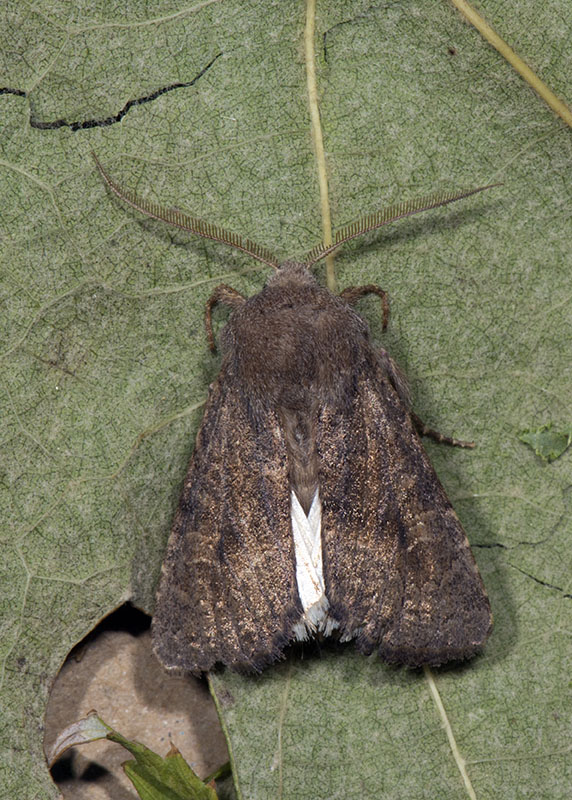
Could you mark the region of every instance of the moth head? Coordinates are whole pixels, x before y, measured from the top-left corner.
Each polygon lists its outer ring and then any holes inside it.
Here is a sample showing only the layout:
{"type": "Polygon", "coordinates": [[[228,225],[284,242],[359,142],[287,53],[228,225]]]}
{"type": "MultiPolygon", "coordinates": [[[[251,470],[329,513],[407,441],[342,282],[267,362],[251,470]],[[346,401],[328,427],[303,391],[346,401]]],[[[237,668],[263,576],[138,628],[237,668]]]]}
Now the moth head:
{"type": "Polygon", "coordinates": [[[277,269],[268,279],[267,284],[276,287],[283,285],[293,286],[293,284],[302,286],[306,285],[311,286],[316,285],[316,280],[311,273],[307,264],[291,260],[287,260],[279,265],[277,269]]]}
{"type": "Polygon", "coordinates": [[[356,238],[399,219],[454,202],[502,184],[497,183],[458,192],[436,194],[392,205],[349,224],[337,231],[333,242],[319,244],[307,254],[305,262],[286,261],[280,264],[277,258],[266,248],[240,235],[214,224],[175,209],[164,207],[140,197],[132,190],[121,187],[104,169],[96,155],[91,152],[97,167],[107,187],[121,200],[144,215],[199,236],[224,244],[246,253],[255,259],[273,268],[275,273],[269,281],[274,284],[286,279],[290,280],[298,278],[302,283],[314,283],[310,270],[314,265],[351,239],[356,238]]]}

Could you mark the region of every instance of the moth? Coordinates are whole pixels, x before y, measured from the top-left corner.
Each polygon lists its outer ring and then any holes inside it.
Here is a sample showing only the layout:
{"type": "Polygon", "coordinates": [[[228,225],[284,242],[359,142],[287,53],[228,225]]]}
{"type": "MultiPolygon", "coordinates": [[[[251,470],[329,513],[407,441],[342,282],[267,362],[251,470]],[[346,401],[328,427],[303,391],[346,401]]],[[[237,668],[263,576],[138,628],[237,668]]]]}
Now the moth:
{"type": "Polygon", "coordinates": [[[274,270],[263,291],[248,299],[225,284],[215,289],[206,307],[208,341],[214,349],[211,312],[217,302],[229,306],[232,313],[221,335],[222,359],[220,374],[212,384],[173,525],[162,570],[152,628],[154,650],[165,667],[198,673],[212,669],[219,662],[238,671],[258,671],[281,657],[288,643],[319,633],[353,641],[364,655],[377,650],[384,661],[416,667],[472,657],[483,645],[493,625],[489,602],[465,533],[420,443],[422,434],[463,446],[426,428],[411,411],[406,381],[388,352],[371,344],[367,324],[353,308],[358,299],[369,292],[381,296],[386,327],[388,312],[387,294],[377,286],[349,287],[337,295],[320,286],[310,272],[314,264],[347,241],[400,218],[459,200],[491,187],[428,197],[393,206],[340,229],[333,244],[314,247],[304,262],[288,261],[280,264],[268,250],[229,231],[176,210],[159,207],[120,187],[95,160],[106,185],[123,201],[148,216],[245,252],[274,270]]]}

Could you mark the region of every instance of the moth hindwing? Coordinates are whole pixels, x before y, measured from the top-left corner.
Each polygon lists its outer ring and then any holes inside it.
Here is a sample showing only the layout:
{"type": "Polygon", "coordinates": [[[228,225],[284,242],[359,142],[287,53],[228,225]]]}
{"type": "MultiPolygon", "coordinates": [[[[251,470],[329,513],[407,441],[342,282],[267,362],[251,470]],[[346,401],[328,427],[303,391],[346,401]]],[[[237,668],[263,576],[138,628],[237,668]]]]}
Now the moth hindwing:
{"type": "Polygon", "coordinates": [[[224,301],[233,311],[221,337],[223,357],[220,374],[211,387],[168,544],[153,622],[154,649],[164,666],[198,672],[209,670],[218,662],[240,670],[259,670],[281,656],[288,642],[319,632],[353,640],[362,653],[377,651],[385,661],[415,666],[471,657],[486,642],[492,623],[489,601],[463,529],[421,445],[418,430],[425,431],[409,407],[406,383],[390,356],[370,343],[367,325],[351,306],[363,294],[375,290],[387,306],[385,292],[374,286],[350,288],[338,296],[319,286],[308,267],[345,241],[397,218],[460,199],[481,189],[399,205],[342,229],[333,247],[319,246],[310,253],[305,264],[290,261],[280,265],[268,250],[196,218],[150,204],[121,189],[96,162],[110,190],[139,211],[242,250],[276,269],[263,290],[248,300],[228,286],[217,287],[207,306],[207,328],[213,344],[210,316],[213,304],[224,301]]]}

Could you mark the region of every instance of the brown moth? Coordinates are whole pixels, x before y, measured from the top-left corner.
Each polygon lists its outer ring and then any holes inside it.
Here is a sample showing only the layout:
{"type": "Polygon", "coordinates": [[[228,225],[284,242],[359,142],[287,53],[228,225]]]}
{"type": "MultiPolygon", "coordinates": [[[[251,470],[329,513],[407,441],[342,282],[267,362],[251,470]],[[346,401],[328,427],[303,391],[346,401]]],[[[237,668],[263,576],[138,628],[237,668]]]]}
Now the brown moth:
{"type": "Polygon", "coordinates": [[[365,655],[376,649],[385,661],[416,667],[472,657],[491,633],[492,619],[489,602],[465,533],[421,445],[420,433],[460,446],[467,445],[427,430],[411,411],[406,383],[389,353],[370,344],[368,326],[352,307],[358,298],[373,291],[383,299],[385,328],[388,311],[386,293],[376,286],[350,287],[337,296],[319,285],[309,271],[316,262],[347,241],[397,219],[464,198],[490,187],[420,199],[388,208],[338,231],[334,245],[314,247],[304,263],[289,261],[280,264],[264,247],[177,210],[163,209],[118,186],[95,159],[104,181],[118,197],[144,214],[248,253],[276,270],[260,293],[248,299],[224,284],[216,288],[206,307],[208,340],[214,348],[211,320],[212,305],[222,302],[233,310],[221,337],[223,357],[219,376],[212,384],[168,544],[152,627],[154,650],[164,666],[200,673],[221,662],[233,669],[258,671],[281,656],[287,643],[317,633],[335,633],[344,641],[352,639],[365,655]]]}

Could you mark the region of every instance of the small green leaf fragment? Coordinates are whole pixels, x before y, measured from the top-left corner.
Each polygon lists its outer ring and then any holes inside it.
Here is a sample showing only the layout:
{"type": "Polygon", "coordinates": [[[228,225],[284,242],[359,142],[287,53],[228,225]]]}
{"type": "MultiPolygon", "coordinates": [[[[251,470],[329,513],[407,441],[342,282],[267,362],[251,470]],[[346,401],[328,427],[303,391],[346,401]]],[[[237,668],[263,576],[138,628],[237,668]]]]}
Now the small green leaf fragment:
{"type": "Polygon", "coordinates": [[[100,719],[95,711],[91,711],[86,717],[81,719],[70,725],[66,729],[60,733],[47,756],[48,763],[50,767],[58,759],[71,747],[105,738],[112,729],[100,719]]]}
{"type": "Polygon", "coordinates": [[[217,800],[217,795],[213,788],[200,780],[174,745],[164,758],[138,742],[128,740],[115,731],[110,731],[107,736],[108,739],[120,744],[134,756],[134,760],[122,764],[126,774],[132,782],[142,800],[217,800]]]}
{"type": "Polygon", "coordinates": [[[208,778],[205,783],[196,775],[174,745],[164,758],[138,742],[127,739],[100,719],[94,710],[84,718],[67,727],[59,736],[48,755],[48,761],[50,766],[70,747],[96,740],[106,738],[121,745],[133,755],[134,759],[123,764],[124,771],[134,785],[142,800],[217,800],[217,794],[208,778]]]}
{"type": "Polygon", "coordinates": [[[563,454],[570,445],[572,441],[572,427],[568,431],[560,432],[552,430],[552,423],[548,423],[535,430],[528,430],[522,431],[519,435],[519,439],[530,446],[539,457],[548,462],[553,461],[563,454]]]}

